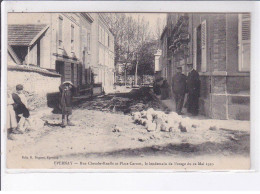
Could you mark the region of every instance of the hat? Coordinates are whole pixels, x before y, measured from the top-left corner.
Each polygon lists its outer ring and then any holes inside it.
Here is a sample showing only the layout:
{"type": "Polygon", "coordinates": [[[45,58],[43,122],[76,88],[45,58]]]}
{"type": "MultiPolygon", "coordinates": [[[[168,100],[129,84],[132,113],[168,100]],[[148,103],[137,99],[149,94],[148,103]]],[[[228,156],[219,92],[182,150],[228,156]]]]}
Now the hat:
{"type": "Polygon", "coordinates": [[[63,84],[68,84],[72,85],[74,84],[70,81],[64,81],[63,84]]]}
{"type": "Polygon", "coordinates": [[[16,84],[16,90],[18,91],[23,90],[23,85],[22,84],[18,84],[17,86],[16,84]]]}

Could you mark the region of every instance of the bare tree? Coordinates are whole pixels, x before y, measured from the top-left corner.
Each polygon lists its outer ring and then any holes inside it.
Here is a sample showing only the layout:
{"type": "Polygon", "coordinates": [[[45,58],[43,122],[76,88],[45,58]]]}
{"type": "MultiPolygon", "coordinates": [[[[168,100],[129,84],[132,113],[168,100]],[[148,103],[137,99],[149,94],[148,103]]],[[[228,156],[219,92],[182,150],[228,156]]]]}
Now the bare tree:
{"type": "MultiPolygon", "coordinates": [[[[123,13],[104,13],[104,18],[106,18],[108,24],[115,37],[115,54],[116,52],[115,61],[115,65],[118,61],[123,62],[124,66],[125,77],[128,70],[132,68],[133,62],[135,60],[137,60],[135,78],[135,84],[137,84],[137,79],[138,57],[139,52],[140,54],[140,49],[145,42],[151,40],[151,32],[149,24],[144,17],[140,18],[138,14],[138,20],[134,19],[130,14],[130,16],[123,13]]],[[[125,82],[126,85],[126,79],[125,82]]]]}

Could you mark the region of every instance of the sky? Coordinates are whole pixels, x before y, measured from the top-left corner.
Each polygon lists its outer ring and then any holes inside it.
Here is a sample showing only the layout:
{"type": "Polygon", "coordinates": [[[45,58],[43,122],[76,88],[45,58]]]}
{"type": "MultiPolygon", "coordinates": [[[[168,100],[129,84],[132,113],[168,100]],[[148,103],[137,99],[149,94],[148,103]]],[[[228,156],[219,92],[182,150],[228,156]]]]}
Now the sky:
{"type": "Polygon", "coordinates": [[[149,22],[152,33],[155,33],[157,26],[157,18],[160,18],[161,20],[161,28],[163,29],[166,24],[163,22],[166,22],[166,18],[167,14],[165,13],[127,13],[127,15],[131,15],[134,19],[138,20],[138,15],[140,16],[140,20],[143,16],[147,22],[148,20],[149,22]]]}

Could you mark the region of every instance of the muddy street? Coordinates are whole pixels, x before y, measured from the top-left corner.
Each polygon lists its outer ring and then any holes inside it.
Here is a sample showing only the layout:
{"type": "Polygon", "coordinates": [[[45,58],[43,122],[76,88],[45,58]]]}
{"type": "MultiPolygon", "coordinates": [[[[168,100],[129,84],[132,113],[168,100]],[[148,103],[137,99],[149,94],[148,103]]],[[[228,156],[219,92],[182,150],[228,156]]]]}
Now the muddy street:
{"type": "MultiPolygon", "coordinates": [[[[249,155],[250,146],[249,141],[250,137],[247,129],[249,126],[248,122],[242,122],[232,121],[233,129],[228,129],[224,127],[216,130],[210,130],[205,128],[196,128],[184,133],[178,130],[174,130],[169,132],[157,131],[148,132],[143,125],[135,123],[130,113],[145,110],[152,107],[156,110],[164,110],[163,106],[151,96],[147,87],[139,90],[135,89],[128,93],[117,93],[93,98],[75,106],[73,112],[71,119],[75,125],[64,128],[60,128],[61,119],[61,115],[52,113],[48,108],[40,113],[32,113],[32,118],[35,118],[38,122],[33,130],[20,135],[14,135],[15,141],[8,140],[7,145],[7,152],[10,156],[11,160],[9,164],[15,166],[15,158],[19,158],[23,156],[53,157],[57,157],[61,159],[75,159],[106,158],[143,158],[160,156],[160,158],[167,157],[190,158],[196,157],[215,156],[228,157],[241,156],[247,159],[249,155]]],[[[230,126],[230,122],[225,125],[230,126]]],[[[206,126],[207,121],[204,121],[206,126]]]]}

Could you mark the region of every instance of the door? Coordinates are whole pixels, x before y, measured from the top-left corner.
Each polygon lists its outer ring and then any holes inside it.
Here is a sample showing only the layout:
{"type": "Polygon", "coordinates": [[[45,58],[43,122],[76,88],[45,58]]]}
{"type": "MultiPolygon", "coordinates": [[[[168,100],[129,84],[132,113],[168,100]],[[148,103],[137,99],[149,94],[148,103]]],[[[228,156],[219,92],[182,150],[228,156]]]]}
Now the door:
{"type": "Polygon", "coordinates": [[[55,68],[56,72],[61,75],[61,82],[62,84],[65,80],[65,68],[64,70],[65,67],[64,62],[58,61],[56,61],[55,68]]]}
{"type": "Polygon", "coordinates": [[[74,77],[74,64],[72,62],[71,67],[71,81],[75,86],[74,80],[75,82],[74,77]]]}

